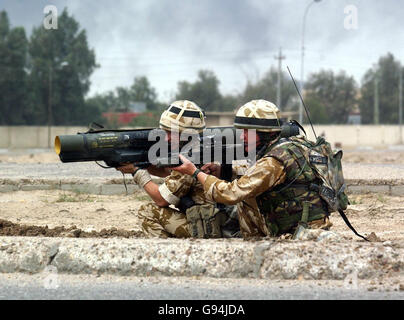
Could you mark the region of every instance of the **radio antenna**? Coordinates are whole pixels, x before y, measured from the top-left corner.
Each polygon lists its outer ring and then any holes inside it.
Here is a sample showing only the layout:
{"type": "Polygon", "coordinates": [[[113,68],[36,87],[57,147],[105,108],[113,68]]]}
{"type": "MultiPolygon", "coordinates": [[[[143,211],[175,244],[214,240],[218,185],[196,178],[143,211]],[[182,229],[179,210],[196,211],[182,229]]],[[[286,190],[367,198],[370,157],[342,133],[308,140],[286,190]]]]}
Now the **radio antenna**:
{"type": "Polygon", "coordinates": [[[293,81],[295,87],[297,91],[303,105],[305,109],[306,113],[307,116],[311,126],[313,132],[316,139],[317,141],[317,136],[314,129],[312,122],[309,115],[308,109],[307,109],[303,99],[298,88],[294,79],[288,66],[287,67],[288,71],[293,81]]]}

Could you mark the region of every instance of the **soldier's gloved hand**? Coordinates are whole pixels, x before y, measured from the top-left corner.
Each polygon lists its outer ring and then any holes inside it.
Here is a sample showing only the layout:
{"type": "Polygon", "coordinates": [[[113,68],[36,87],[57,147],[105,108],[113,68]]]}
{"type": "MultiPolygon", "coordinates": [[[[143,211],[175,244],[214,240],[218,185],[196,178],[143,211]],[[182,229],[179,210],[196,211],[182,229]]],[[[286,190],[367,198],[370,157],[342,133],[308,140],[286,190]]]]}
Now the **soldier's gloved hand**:
{"type": "Polygon", "coordinates": [[[137,167],[132,164],[126,164],[115,169],[123,173],[128,173],[132,174],[135,183],[136,183],[141,187],[143,188],[147,183],[151,181],[151,179],[150,175],[147,170],[144,170],[137,167]]]}
{"type": "Polygon", "coordinates": [[[132,174],[134,182],[136,183],[142,188],[149,182],[152,180],[150,175],[147,170],[137,168],[137,170],[133,173],[132,174]]]}

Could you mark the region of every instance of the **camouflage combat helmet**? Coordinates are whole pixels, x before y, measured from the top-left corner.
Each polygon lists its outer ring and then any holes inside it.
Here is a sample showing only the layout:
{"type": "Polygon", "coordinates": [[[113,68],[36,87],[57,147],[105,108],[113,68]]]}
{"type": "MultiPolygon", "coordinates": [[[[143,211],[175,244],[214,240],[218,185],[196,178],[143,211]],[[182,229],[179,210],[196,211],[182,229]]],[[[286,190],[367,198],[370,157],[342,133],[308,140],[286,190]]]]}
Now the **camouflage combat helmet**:
{"type": "Polygon", "coordinates": [[[272,132],[281,131],[281,127],[280,112],[276,105],[268,101],[260,99],[261,100],[253,100],[243,105],[238,111],[235,118],[234,123],[234,127],[238,128],[247,129],[255,129],[259,132],[272,132]]]}
{"type": "Polygon", "coordinates": [[[195,104],[194,102],[186,100],[181,100],[171,103],[170,106],[162,114],[160,120],[160,128],[171,131],[188,132],[195,132],[201,133],[206,126],[205,121],[205,115],[202,109],[195,104]]]}

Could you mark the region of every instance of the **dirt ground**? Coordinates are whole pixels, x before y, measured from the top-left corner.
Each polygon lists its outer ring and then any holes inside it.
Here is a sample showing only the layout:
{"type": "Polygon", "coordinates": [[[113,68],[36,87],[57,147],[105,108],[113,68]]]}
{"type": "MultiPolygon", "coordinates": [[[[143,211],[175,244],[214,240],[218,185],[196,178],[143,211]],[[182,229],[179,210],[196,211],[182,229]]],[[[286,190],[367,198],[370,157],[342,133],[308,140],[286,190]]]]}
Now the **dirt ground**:
{"type": "MultiPolygon", "coordinates": [[[[45,236],[86,237],[142,237],[141,227],[136,213],[140,205],[150,200],[145,193],[138,193],[126,196],[122,195],[107,196],[103,195],[92,195],[56,190],[51,191],[20,191],[9,193],[0,193],[0,235],[45,236]]],[[[399,241],[404,240],[404,202],[402,197],[373,194],[350,195],[351,205],[346,213],[352,224],[358,232],[366,236],[373,232],[377,235],[376,241],[399,241]]],[[[331,220],[334,225],[331,229],[350,239],[359,240],[345,224],[337,212],[331,215],[331,220]]]]}
{"type": "MultiPolygon", "coordinates": [[[[56,190],[50,191],[24,191],[0,193],[0,235],[27,235],[50,236],[87,237],[113,237],[118,236],[125,237],[142,236],[139,221],[136,214],[140,204],[147,202],[150,198],[143,192],[126,196],[122,195],[107,196],[103,195],[92,195],[56,190]]],[[[346,213],[352,224],[359,232],[368,235],[373,232],[382,240],[404,240],[404,197],[396,197],[379,194],[350,195],[351,205],[346,213]]],[[[400,165],[404,164],[404,150],[349,150],[344,152],[343,161],[347,163],[356,163],[369,164],[376,163],[400,165]]],[[[21,164],[28,163],[56,163],[61,162],[55,153],[44,150],[15,150],[0,154],[0,162],[21,164]]],[[[333,213],[330,218],[334,225],[333,230],[353,239],[359,239],[351,232],[337,213],[333,213]]]]}
{"type": "Polygon", "coordinates": [[[404,164],[404,151],[380,150],[376,150],[374,151],[348,151],[344,152],[343,157],[343,162],[348,163],[355,163],[370,164],[374,163],[381,164],[404,164]]]}
{"type": "Polygon", "coordinates": [[[144,200],[148,199],[146,194],[123,196],[90,195],[73,192],[54,190],[47,191],[21,191],[9,193],[0,193],[0,235],[49,236],[86,237],[112,237],[116,236],[127,237],[140,236],[140,225],[136,215],[137,210],[144,200]]]}

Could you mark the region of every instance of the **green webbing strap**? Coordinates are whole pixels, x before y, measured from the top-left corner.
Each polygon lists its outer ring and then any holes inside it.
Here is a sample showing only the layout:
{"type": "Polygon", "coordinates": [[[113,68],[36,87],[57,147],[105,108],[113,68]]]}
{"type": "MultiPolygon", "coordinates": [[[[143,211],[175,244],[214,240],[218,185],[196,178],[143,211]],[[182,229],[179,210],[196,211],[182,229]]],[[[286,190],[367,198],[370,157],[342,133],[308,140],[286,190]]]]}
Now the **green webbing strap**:
{"type": "Polygon", "coordinates": [[[300,237],[308,227],[307,222],[309,214],[309,209],[310,203],[307,201],[305,201],[301,204],[303,204],[303,210],[302,214],[301,219],[298,223],[298,224],[292,237],[292,239],[300,239],[300,237]]]}
{"type": "Polygon", "coordinates": [[[306,224],[308,220],[309,214],[309,209],[310,203],[306,201],[304,201],[303,204],[303,211],[301,219],[301,223],[302,222],[306,224]]]}

